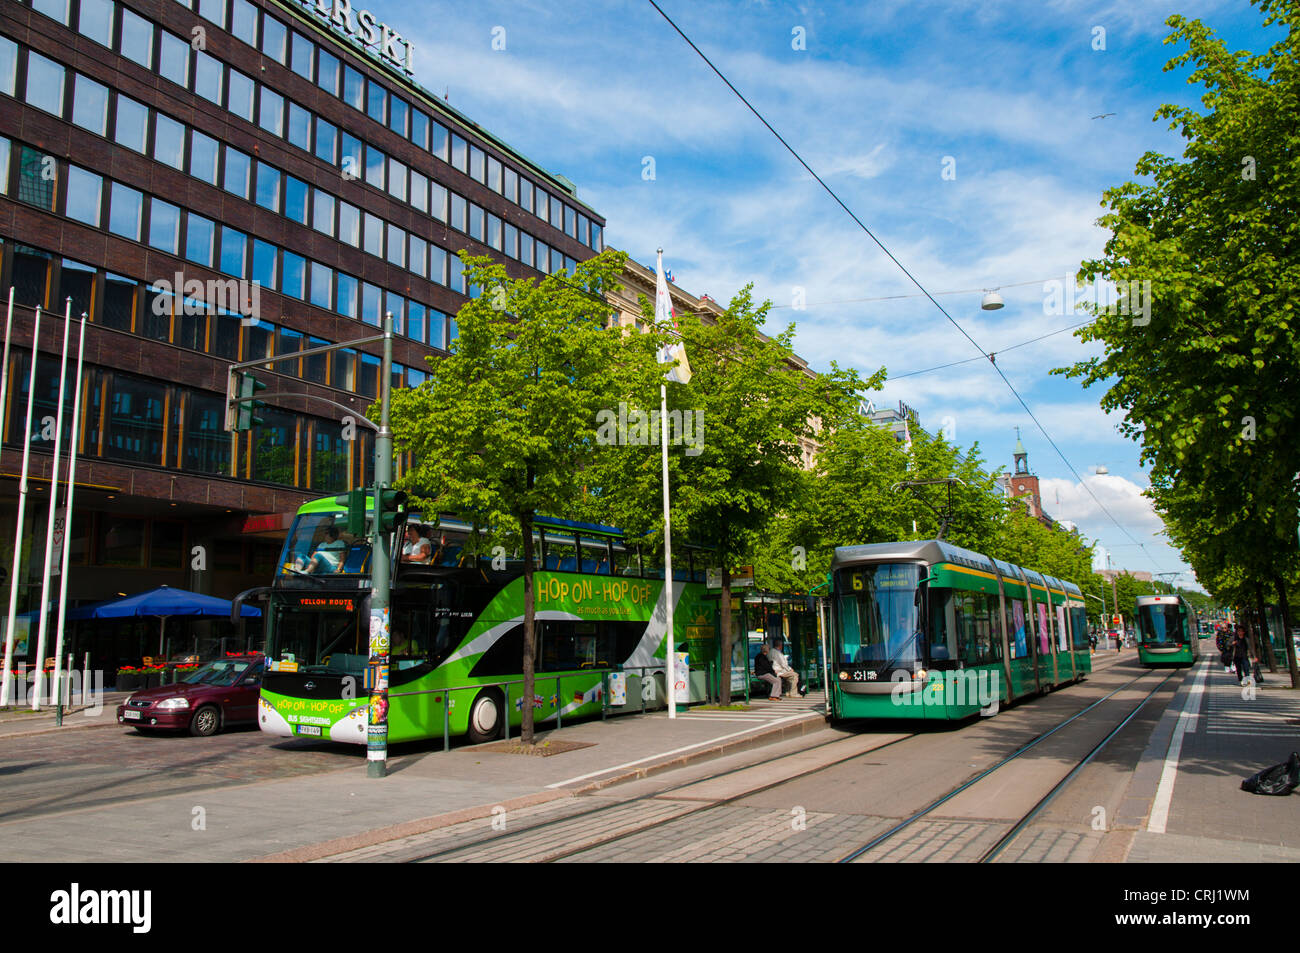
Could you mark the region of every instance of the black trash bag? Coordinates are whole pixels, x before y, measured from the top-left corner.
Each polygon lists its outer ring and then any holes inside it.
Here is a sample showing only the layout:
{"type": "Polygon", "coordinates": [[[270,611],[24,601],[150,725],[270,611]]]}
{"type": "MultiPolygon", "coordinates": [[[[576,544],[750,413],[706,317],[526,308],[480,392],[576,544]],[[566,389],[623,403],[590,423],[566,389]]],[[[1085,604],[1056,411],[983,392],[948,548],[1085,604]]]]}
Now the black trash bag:
{"type": "Polygon", "coordinates": [[[1286,763],[1276,765],[1261,771],[1242,782],[1241,788],[1248,792],[1263,795],[1288,796],[1300,783],[1300,753],[1293,752],[1286,763]]]}
{"type": "Polygon", "coordinates": [[[1261,684],[1265,681],[1261,671],[1260,663],[1257,660],[1253,662],[1252,669],[1252,673],[1257,684],[1261,684]]]}

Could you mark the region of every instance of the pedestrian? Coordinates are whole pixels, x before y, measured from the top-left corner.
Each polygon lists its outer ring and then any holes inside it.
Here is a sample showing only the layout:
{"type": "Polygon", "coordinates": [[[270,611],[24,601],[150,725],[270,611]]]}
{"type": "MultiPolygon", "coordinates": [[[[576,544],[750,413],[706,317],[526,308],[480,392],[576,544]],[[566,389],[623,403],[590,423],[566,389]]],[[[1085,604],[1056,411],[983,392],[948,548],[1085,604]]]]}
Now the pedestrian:
{"type": "Polygon", "coordinates": [[[1221,664],[1223,665],[1225,673],[1230,673],[1233,671],[1232,660],[1232,648],[1227,630],[1220,628],[1216,635],[1216,646],[1219,652],[1221,664]]]}
{"type": "MultiPolygon", "coordinates": [[[[773,670],[777,677],[781,679],[783,688],[788,688],[788,692],[793,695],[799,688],[799,677],[789,664],[781,649],[784,643],[779,639],[775,639],[771,648],[770,655],[773,670]],[[786,679],[790,680],[787,687],[786,679]]],[[[799,694],[806,695],[807,691],[806,686],[799,694]]]]}
{"type": "Polygon", "coordinates": [[[765,641],[761,643],[759,652],[755,659],[754,666],[755,676],[760,679],[770,684],[769,700],[781,700],[782,681],[774,672],[767,643],[765,641]]]}
{"type": "Polygon", "coordinates": [[[1244,625],[1238,625],[1233,646],[1233,660],[1237,677],[1239,684],[1244,684],[1246,676],[1250,674],[1249,653],[1249,645],[1244,625]]]}

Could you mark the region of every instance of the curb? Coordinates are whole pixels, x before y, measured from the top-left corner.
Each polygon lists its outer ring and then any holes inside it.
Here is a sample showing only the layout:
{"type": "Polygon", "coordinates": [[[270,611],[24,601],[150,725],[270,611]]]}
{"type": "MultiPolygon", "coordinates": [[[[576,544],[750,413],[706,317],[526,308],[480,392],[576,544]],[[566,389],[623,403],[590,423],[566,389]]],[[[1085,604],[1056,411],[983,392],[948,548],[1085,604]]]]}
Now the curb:
{"type": "Polygon", "coordinates": [[[246,860],[242,863],[298,863],[325,859],[346,852],[436,830],[472,820],[490,818],[495,808],[520,809],[596,791],[624,781],[643,778],[697,762],[708,760],[825,729],[826,717],[818,712],[810,710],[804,718],[741,738],[657,761],[578,787],[544,791],[371,830],[306,846],[246,860]]]}

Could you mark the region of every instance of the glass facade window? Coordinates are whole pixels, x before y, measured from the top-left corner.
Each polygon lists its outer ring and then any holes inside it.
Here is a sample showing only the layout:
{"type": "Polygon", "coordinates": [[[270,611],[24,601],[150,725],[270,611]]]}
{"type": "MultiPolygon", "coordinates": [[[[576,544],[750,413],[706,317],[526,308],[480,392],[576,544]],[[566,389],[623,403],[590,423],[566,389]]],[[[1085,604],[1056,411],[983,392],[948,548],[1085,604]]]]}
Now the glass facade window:
{"type": "Polygon", "coordinates": [[[155,122],[153,152],[153,158],[178,170],[184,171],[185,145],[185,125],[155,111],[155,122]]]}
{"type": "Polygon", "coordinates": [[[379,189],[383,190],[385,186],[386,157],[383,152],[367,144],[366,149],[365,182],[379,189]]]}
{"type": "Polygon", "coordinates": [[[223,63],[202,50],[195,51],[194,88],[195,93],[219,106],[222,104],[222,91],[225,67],[223,63]]]}
{"type": "Polygon", "coordinates": [[[188,88],[191,49],[189,43],[163,29],[161,33],[159,61],[159,71],[162,76],[179,86],[188,88]]]}
{"type": "Polygon", "coordinates": [[[149,109],[144,105],[119,93],[117,97],[114,138],[117,143],[141,153],[146,153],[149,109]]]}
{"type": "MultiPolygon", "coordinates": [[[[102,455],[107,458],[154,465],[163,464],[162,453],[166,384],[115,374],[109,392],[109,399],[102,442],[102,455]]],[[[101,518],[101,559],[105,565],[140,565],[142,561],[142,541],[144,520],[125,517],[101,518]]],[[[99,398],[98,391],[93,391],[96,403],[99,398]]]]}
{"type": "MultiPolygon", "coordinates": [[[[146,450],[154,448],[151,439],[155,424],[160,439],[162,427],[161,404],[148,410],[156,410],[158,415],[156,422],[151,416],[143,420],[118,420],[118,414],[129,414],[131,394],[120,397],[116,392],[112,396],[111,404],[115,422],[119,424],[118,433],[114,434],[110,425],[110,439],[105,441],[104,456],[116,459],[147,463],[161,463],[161,439],[157,441],[158,459],[151,458],[146,450]]],[[[95,550],[100,565],[114,567],[142,567],[144,563],[144,539],[145,519],[105,514],[99,519],[95,550]]]]}
{"type": "Polygon", "coordinates": [[[502,250],[502,220],[498,217],[489,213],[486,217],[486,236],[487,244],[498,251],[502,250]]]}
{"type": "Polygon", "coordinates": [[[317,116],[315,122],[316,132],[314,153],[316,157],[332,165],[339,161],[337,153],[338,131],[337,127],[317,116]]]}
{"type": "Polygon", "coordinates": [[[65,71],[63,66],[42,56],[34,51],[29,50],[26,79],[26,103],[61,117],[63,113],[64,83],[65,71]]]}
{"type": "Polygon", "coordinates": [[[251,279],[258,283],[260,287],[270,290],[277,288],[277,250],[276,246],[255,238],[253,242],[253,266],[251,279]]]}
{"type": "MultiPolygon", "coordinates": [[[[71,298],[71,313],[74,317],[91,311],[95,278],[95,271],[94,267],[64,258],[61,264],[59,286],[56,298],[57,311],[63,313],[66,299],[71,298]]],[[[57,403],[57,398],[51,402],[51,412],[57,403]]]]}
{"type": "MultiPolygon", "coordinates": [[[[233,68],[229,70],[228,110],[251,123],[254,117],[255,90],[253,80],[233,68]]],[[[280,135],[279,129],[275,129],[275,135],[280,135]]],[[[278,112],[276,123],[280,122],[278,112]]]]}
{"type": "Polygon", "coordinates": [[[112,48],[114,4],[111,0],[79,0],[78,32],[83,35],[108,48],[112,48]]]}
{"type": "Polygon", "coordinates": [[[446,188],[438,183],[430,181],[430,199],[429,214],[440,222],[447,222],[447,212],[448,192],[446,188]]]}
{"type": "Polygon", "coordinates": [[[411,115],[411,124],[410,139],[414,144],[423,149],[427,149],[429,140],[429,116],[418,109],[413,109],[411,115]]]}
{"type": "Polygon", "coordinates": [[[563,230],[563,217],[564,207],[560,201],[556,198],[552,197],[550,203],[550,225],[557,230],[563,230]]]}
{"type": "Polygon", "coordinates": [[[298,448],[299,444],[297,415],[264,407],[261,412],[266,424],[255,429],[251,436],[251,478],[260,481],[292,485],[296,482],[298,448]]]}
{"type": "Polygon", "coordinates": [[[377,356],[362,352],[360,356],[360,366],[358,372],[358,382],[357,392],[363,396],[374,399],[378,394],[379,372],[381,368],[381,360],[377,356]]]}
{"type": "Polygon", "coordinates": [[[430,244],[430,264],[428,276],[430,280],[442,285],[447,285],[447,272],[448,252],[443,248],[435,244],[430,244]]]}
{"type": "Polygon", "coordinates": [[[388,124],[390,129],[404,138],[407,134],[407,127],[409,112],[409,104],[394,94],[390,99],[388,124]]]}
{"type": "Polygon", "coordinates": [[[115,234],[136,241],[140,241],[143,215],[143,206],[144,196],[140,191],[118,183],[113,183],[111,188],[109,218],[109,230],[115,234]]]}
{"type": "Polygon", "coordinates": [[[29,307],[44,306],[51,259],[50,254],[28,247],[19,245],[14,247],[12,254],[12,279],[16,302],[29,307]]]}
{"type": "Polygon", "coordinates": [[[450,208],[449,225],[462,233],[467,231],[467,215],[466,200],[461,196],[455,193],[450,193],[450,208]]]}
{"type": "Polygon", "coordinates": [[[356,319],[358,312],[358,283],[357,279],[340,271],[336,276],[337,292],[337,302],[336,309],[338,313],[346,317],[356,319]]]}
{"type": "Polygon", "coordinates": [[[127,8],[123,7],[119,44],[120,54],[147,69],[153,69],[153,45],[154,25],[127,8]]]}
{"type": "Polygon", "coordinates": [[[340,135],[340,167],[345,178],[352,179],[360,178],[364,171],[361,140],[344,131],[340,135]]]}
{"type": "Polygon", "coordinates": [[[409,269],[415,274],[421,277],[427,277],[428,246],[426,241],[414,235],[409,235],[409,269]]]}
{"type": "Polygon", "coordinates": [[[360,245],[361,212],[357,207],[340,200],[338,204],[339,208],[339,226],[338,239],[356,247],[360,245]]]}
{"type": "Polygon", "coordinates": [[[221,397],[196,391],[188,391],[184,404],[183,469],[193,472],[220,474],[228,474],[230,465],[230,435],[224,430],[225,402],[221,397]]]}
{"type": "Polygon", "coordinates": [[[362,293],[360,319],[366,323],[378,327],[381,319],[380,313],[382,298],[381,289],[374,285],[362,282],[362,293]]]}
{"type": "Polygon", "coordinates": [[[150,204],[148,244],[152,247],[175,255],[179,253],[181,211],[179,207],[157,198],[151,198],[150,204]]]}
{"type": "Polygon", "coordinates": [[[103,181],[100,176],[69,164],[67,178],[67,196],[65,212],[68,217],[94,227],[99,228],[102,199],[103,181]]]}
{"type": "Polygon", "coordinates": [[[218,180],[218,167],[219,145],[216,140],[196,130],[191,130],[190,175],[216,186],[218,180]]]}
{"type": "Polygon", "coordinates": [[[530,267],[534,267],[534,240],[530,234],[521,231],[519,237],[520,249],[519,260],[524,264],[530,267]]]}
{"type": "Polygon", "coordinates": [[[284,214],[288,217],[301,224],[307,224],[308,199],[308,187],[306,183],[286,173],[285,177],[284,214]]]}
{"type": "Polygon", "coordinates": [[[281,284],[281,291],[285,294],[300,300],[305,299],[306,262],[303,257],[285,250],[283,254],[283,278],[281,284]]]}
{"type": "Polygon", "coordinates": [[[342,348],[331,353],[331,386],[341,390],[350,391],[354,389],[355,379],[355,363],[356,351],[351,348],[342,348]]]}
{"type": "Polygon", "coordinates": [[[536,207],[535,212],[536,216],[544,221],[548,220],[550,198],[548,194],[540,189],[535,189],[535,201],[536,207]]]}
{"type": "Polygon", "coordinates": [[[410,202],[413,207],[422,212],[428,212],[429,179],[413,169],[410,175],[410,202]]]}
{"type": "Polygon", "coordinates": [[[367,212],[364,216],[364,237],[363,250],[377,257],[383,257],[383,221],[377,217],[367,212]]]}
{"type": "Polygon", "coordinates": [[[220,270],[227,274],[240,279],[247,278],[247,249],[248,239],[245,234],[227,226],[222,227],[220,270]]]}
{"type": "Polygon", "coordinates": [[[531,181],[521,176],[519,179],[519,203],[520,207],[529,212],[533,212],[534,206],[534,188],[531,181]]]}
{"type": "MultiPolygon", "coordinates": [[[[314,383],[327,384],[328,364],[328,354],[319,354],[301,358],[303,379],[314,383]]],[[[307,342],[306,349],[310,349],[325,346],[332,343],[320,338],[310,337],[307,342]]]]}
{"type": "Polygon", "coordinates": [[[210,351],[214,356],[234,362],[239,360],[239,339],[241,324],[238,316],[216,309],[211,316],[211,344],[210,351]]]}
{"type": "Polygon", "coordinates": [[[367,79],[367,115],[381,124],[385,124],[387,120],[387,105],[388,95],[384,87],[373,80],[367,79]]]}
{"type": "Polygon", "coordinates": [[[365,83],[364,77],[354,68],[345,64],[343,70],[343,100],[359,111],[364,109],[365,83]]]}
{"type": "Polygon", "coordinates": [[[486,157],[484,151],[476,146],[470,144],[469,151],[469,173],[470,177],[479,182],[484,184],[486,178],[485,171],[485,161],[486,157]]]}
{"type": "Polygon", "coordinates": [[[226,25],[226,0],[198,0],[198,11],[199,15],[225,29],[226,25]]]}
{"type": "Polygon", "coordinates": [[[469,203],[469,225],[468,232],[473,239],[480,241],[484,241],[484,211],[481,207],[474,203],[469,203]]]}
{"type": "Polygon", "coordinates": [[[257,6],[247,0],[232,0],[230,32],[250,47],[256,48],[256,37],[258,14],[257,6]]]}
{"type": "Polygon", "coordinates": [[[283,65],[286,61],[288,31],[284,24],[264,12],[262,20],[261,52],[283,65]]]}
{"type": "Polygon", "coordinates": [[[486,183],[490,189],[499,193],[503,192],[502,171],[502,163],[494,157],[489,156],[487,162],[487,179],[486,183]]]}
{"type": "Polygon", "coordinates": [[[468,144],[464,139],[453,133],[450,137],[451,166],[461,172],[468,173],[468,144]]]}
{"type": "Polygon", "coordinates": [[[308,39],[294,31],[291,38],[292,54],[292,62],[291,67],[294,72],[310,81],[313,80],[313,62],[314,46],[308,39]]]}
{"type": "Polygon", "coordinates": [[[206,352],[207,303],[187,295],[182,297],[175,311],[175,324],[174,343],[191,350],[206,352]]]}
{"type": "Polygon", "coordinates": [[[503,193],[506,198],[513,203],[518,203],[518,193],[519,175],[512,169],[505,166],[503,175],[504,179],[503,193]]]}
{"type": "Polygon", "coordinates": [[[16,43],[6,37],[0,36],[0,92],[10,96],[14,96],[16,91],[18,47],[16,43]]]}
{"type": "Polygon", "coordinates": [[[313,305],[325,309],[332,309],[333,303],[333,271],[325,265],[314,261],[311,264],[311,278],[310,301],[313,305]]]}
{"type": "MultiPolygon", "coordinates": [[[[261,85],[259,93],[259,103],[258,124],[265,130],[277,136],[281,136],[283,131],[284,98],[266,85],[261,85]]],[[[234,97],[233,73],[232,75],[232,101],[234,97]]]]}
{"type": "Polygon", "coordinates": [[[387,259],[389,263],[399,267],[405,267],[406,238],[404,231],[390,222],[387,226],[387,259]]]}
{"type": "Polygon", "coordinates": [[[72,115],[72,122],[101,136],[107,137],[109,91],[107,87],[81,74],[76,74],[74,82],[74,93],[72,115]]]}
{"type": "Polygon", "coordinates": [[[404,298],[391,292],[385,292],[384,313],[392,313],[394,334],[405,334],[406,302],[404,298]]]}
{"type": "Polygon", "coordinates": [[[185,257],[190,261],[211,268],[215,239],[215,222],[190,211],[186,218],[186,248],[185,257]]]}
{"type": "Polygon", "coordinates": [[[388,192],[400,201],[406,201],[407,195],[408,171],[406,166],[390,156],[388,160],[388,192]]]}
{"type": "Polygon", "coordinates": [[[103,306],[95,316],[96,322],[104,326],[128,332],[132,331],[137,284],[133,279],[109,273],[105,275],[103,306]]]}
{"type": "Polygon", "coordinates": [[[449,131],[441,123],[431,119],[429,152],[446,163],[449,158],[449,131]]]}
{"type": "Polygon", "coordinates": [[[281,174],[278,169],[263,162],[258,162],[257,169],[256,203],[270,211],[278,213],[280,209],[280,186],[281,174]]]}
{"type": "Polygon", "coordinates": [[[312,227],[316,230],[332,237],[335,229],[335,198],[329,193],[319,189],[314,189],[313,197],[312,227]]]}
{"type": "Polygon", "coordinates": [[[321,48],[319,55],[317,85],[331,95],[337,97],[339,93],[339,77],[340,63],[339,58],[321,48]]]}
{"type": "Polygon", "coordinates": [[[575,209],[565,206],[564,209],[564,221],[565,233],[576,240],[577,236],[577,214],[575,209]]]}
{"type": "Polygon", "coordinates": [[[70,25],[70,0],[32,0],[32,8],[38,12],[50,17],[65,25],[70,25]]]}
{"type": "Polygon", "coordinates": [[[224,152],[224,166],[222,183],[225,190],[246,199],[249,197],[252,161],[250,156],[227,145],[224,152]]]}
{"type": "Polygon", "coordinates": [[[9,139],[0,136],[0,195],[7,195],[9,178],[11,147],[11,143],[9,139]]]}
{"type": "Polygon", "coordinates": [[[519,256],[519,230],[513,225],[506,223],[504,227],[504,236],[503,253],[509,257],[517,260],[519,256]]]}
{"type": "MultiPolygon", "coordinates": [[[[289,143],[303,150],[310,152],[311,113],[290,100],[288,104],[288,113],[287,136],[289,143]]],[[[333,164],[332,145],[329,145],[331,155],[325,160],[333,164]]]]}

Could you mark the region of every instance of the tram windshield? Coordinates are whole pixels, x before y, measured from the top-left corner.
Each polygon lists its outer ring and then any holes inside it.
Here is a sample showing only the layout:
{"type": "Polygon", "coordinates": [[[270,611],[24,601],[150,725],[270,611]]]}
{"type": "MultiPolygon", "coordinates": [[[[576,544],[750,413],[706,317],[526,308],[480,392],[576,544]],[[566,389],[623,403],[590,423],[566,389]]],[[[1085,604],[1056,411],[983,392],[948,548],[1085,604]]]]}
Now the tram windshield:
{"type": "Polygon", "coordinates": [[[924,658],[922,603],[919,587],[924,567],[916,564],[876,564],[839,570],[837,583],[838,645],[839,662],[843,664],[866,663],[881,667],[910,668],[924,658]]]}
{"type": "Polygon", "coordinates": [[[1180,604],[1152,604],[1139,606],[1138,623],[1140,641],[1144,643],[1182,643],[1184,639],[1184,627],[1185,611],[1180,604]]]}

